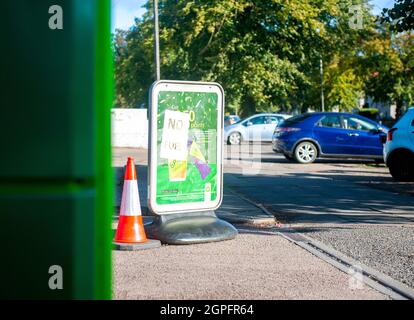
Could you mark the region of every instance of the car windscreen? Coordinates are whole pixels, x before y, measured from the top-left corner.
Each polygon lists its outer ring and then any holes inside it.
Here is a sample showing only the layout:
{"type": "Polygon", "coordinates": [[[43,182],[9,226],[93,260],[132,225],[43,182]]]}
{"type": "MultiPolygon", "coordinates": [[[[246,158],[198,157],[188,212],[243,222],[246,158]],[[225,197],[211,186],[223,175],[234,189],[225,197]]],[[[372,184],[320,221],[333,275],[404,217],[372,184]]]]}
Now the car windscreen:
{"type": "Polygon", "coordinates": [[[238,124],[245,120],[246,119],[241,119],[239,120],[232,124],[238,124]]]}
{"type": "Polygon", "coordinates": [[[279,126],[280,127],[288,127],[302,122],[312,116],[310,115],[312,114],[302,114],[284,120],[279,126]]]}

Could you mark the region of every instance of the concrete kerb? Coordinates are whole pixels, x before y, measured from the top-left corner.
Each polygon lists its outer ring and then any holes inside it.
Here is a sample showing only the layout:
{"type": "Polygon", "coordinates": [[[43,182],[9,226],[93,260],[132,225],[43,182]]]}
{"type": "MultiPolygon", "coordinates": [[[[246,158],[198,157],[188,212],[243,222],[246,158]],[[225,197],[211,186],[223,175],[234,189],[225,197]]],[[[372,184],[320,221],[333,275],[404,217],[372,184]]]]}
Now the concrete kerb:
{"type": "MultiPolygon", "coordinates": [[[[225,193],[230,193],[239,199],[240,206],[242,206],[243,210],[228,208],[223,204],[216,212],[216,214],[219,218],[236,225],[241,225],[257,227],[264,226],[263,227],[280,225],[273,214],[261,204],[258,204],[235,191],[227,187],[225,189],[225,193]]],[[[144,225],[152,223],[154,216],[150,215],[147,207],[143,206],[142,209],[142,213],[144,221],[144,225]]],[[[118,219],[118,215],[113,215],[114,223],[118,219]]],[[[119,212],[119,207],[115,207],[115,211],[119,212]]],[[[113,229],[116,228],[116,224],[113,224],[113,229]]]]}
{"type": "Polygon", "coordinates": [[[218,217],[231,223],[239,225],[247,225],[256,227],[263,226],[274,226],[279,224],[274,215],[261,204],[258,204],[242,195],[234,190],[228,187],[224,190],[230,193],[239,199],[243,203],[242,205],[247,208],[241,212],[238,210],[231,212],[232,210],[224,208],[218,209],[216,213],[218,217]]]}
{"type": "Polygon", "coordinates": [[[289,227],[274,231],[276,233],[299,246],[337,268],[346,273],[349,273],[349,269],[353,266],[358,266],[362,272],[363,277],[362,282],[376,290],[396,300],[403,300],[414,299],[414,290],[402,283],[378,271],[373,269],[358,261],[345,255],[338,251],[320,242],[300,233],[289,227]]]}
{"type": "Polygon", "coordinates": [[[399,295],[406,299],[414,300],[414,290],[406,285],[394,279],[389,276],[374,269],[354,259],[349,257],[334,249],[320,242],[305,235],[301,235],[306,239],[308,239],[308,242],[314,246],[335,257],[344,263],[350,266],[359,265],[363,271],[364,275],[377,282],[386,287],[391,289],[399,295]]]}
{"type": "MultiPolygon", "coordinates": [[[[414,289],[413,289],[398,281],[351,258],[332,248],[297,231],[289,225],[278,223],[274,215],[261,204],[256,203],[232,190],[230,192],[260,209],[267,215],[271,215],[273,218],[265,218],[263,226],[268,227],[272,224],[277,226],[273,230],[269,229],[265,231],[273,234],[277,234],[301,247],[311,253],[346,273],[349,273],[349,268],[356,265],[360,267],[364,276],[363,281],[369,286],[382,293],[387,295],[393,299],[399,300],[414,299],[414,289]]],[[[250,220],[241,218],[239,221],[251,223],[241,223],[239,230],[255,233],[255,230],[243,230],[243,226],[251,225],[253,227],[259,227],[260,218],[250,220]]]]}
{"type": "Polygon", "coordinates": [[[248,218],[236,215],[233,215],[226,213],[217,212],[217,216],[221,219],[225,220],[228,222],[236,225],[257,227],[264,226],[274,225],[276,223],[275,219],[267,218],[248,218]]]}

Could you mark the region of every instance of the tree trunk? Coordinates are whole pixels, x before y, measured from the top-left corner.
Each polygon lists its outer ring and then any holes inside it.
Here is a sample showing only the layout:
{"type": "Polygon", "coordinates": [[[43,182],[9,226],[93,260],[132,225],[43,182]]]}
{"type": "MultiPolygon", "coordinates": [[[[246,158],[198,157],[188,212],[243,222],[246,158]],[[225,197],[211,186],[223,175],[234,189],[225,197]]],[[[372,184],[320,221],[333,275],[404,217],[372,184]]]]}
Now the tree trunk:
{"type": "Polygon", "coordinates": [[[403,101],[399,99],[397,99],[396,102],[396,120],[397,120],[402,116],[403,112],[403,101]]]}
{"type": "Polygon", "coordinates": [[[240,116],[243,118],[250,116],[256,113],[256,107],[254,99],[249,95],[245,95],[242,100],[242,101],[239,112],[240,112],[240,116]]]}

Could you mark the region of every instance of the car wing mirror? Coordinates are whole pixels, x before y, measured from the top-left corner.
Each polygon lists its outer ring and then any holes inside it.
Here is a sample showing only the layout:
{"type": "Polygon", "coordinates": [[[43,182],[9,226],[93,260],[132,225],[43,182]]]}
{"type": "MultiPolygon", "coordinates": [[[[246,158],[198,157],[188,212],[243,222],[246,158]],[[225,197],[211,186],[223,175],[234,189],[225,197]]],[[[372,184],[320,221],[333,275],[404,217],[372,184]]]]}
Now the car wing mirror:
{"type": "Polygon", "coordinates": [[[253,123],[249,121],[245,124],[248,126],[254,125],[253,124],[253,123]]]}

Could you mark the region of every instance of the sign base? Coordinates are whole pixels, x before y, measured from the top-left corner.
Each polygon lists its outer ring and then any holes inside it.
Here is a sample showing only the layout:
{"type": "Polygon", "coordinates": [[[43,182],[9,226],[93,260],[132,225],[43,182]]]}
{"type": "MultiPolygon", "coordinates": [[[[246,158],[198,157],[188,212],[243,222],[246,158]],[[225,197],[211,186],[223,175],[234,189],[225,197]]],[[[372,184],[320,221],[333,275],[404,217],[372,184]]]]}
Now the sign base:
{"type": "Polygon", "coordinates": [[[157,239],[166,244],[177,244],[181,245],[186,244],[192,244],[214,242],[234,239],[238,233],[237,229],[234,226],[227,222],[218,218],[213,211],[207,211],[203,212],[182,213],[163,215],[157,215],[152,223],[144,227],[149,238],[157,239]]]}

